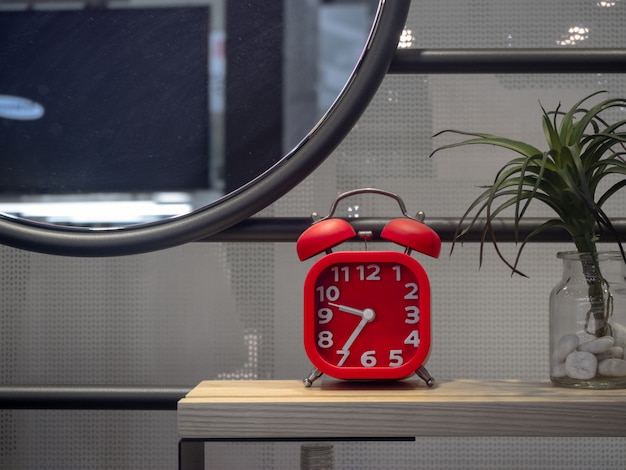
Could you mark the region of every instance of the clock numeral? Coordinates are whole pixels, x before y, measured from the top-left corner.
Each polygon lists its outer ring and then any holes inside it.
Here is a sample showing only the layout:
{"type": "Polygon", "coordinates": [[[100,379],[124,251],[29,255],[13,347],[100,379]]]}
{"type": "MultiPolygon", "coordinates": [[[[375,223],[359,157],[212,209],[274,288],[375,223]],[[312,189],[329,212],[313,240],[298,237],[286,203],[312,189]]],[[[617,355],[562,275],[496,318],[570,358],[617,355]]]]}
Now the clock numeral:
{"type": "Polygon", "coordinates": [[[408,324],[415,324],[419,322],[420,318],[419,314],[420,312],[419,308],[416,306],[406,306],[405,310],[407,314],[407,318],[405,319],[405,323],[408,324]]]}
{"type": "Polygon", "coordinates": [[[345,362],[350,354],[350,351],[348,350],[337,350],[336,353],[342,356],[337,365],[337,366],[342,367],[345,362]]]}
{"type": "Polygon", "coordinates": [[[370,351],[365,351],[361,356],[361,362],[362,366],[367,367],[373,367],[376,365],[377,361],[375,356],[376,352],[375,350],[368,350],[370,351]]]}
{"type": "Polygon", "coordinates": [[[318,346],[325,349],[329,348],[333,346],[333,336],[332,332],[328,331],[321,331],[318,335],[318,346]]]}
{"type": "Polygon", "coordinates": [[[397,367],[403,364],[403,358],[402,356],[403,350],[390,350],[389,363],[390,367],[397,367]]]}
{"type": "Polygon", "coordinates": [[[343,281],[345,282],[349,282],[349,267],[347,266],[343,266],[341,267],[337,266],[333,266],[331,269],[334,275],[334,282],[340,282],[340,281],[343,276],[343,281]]]}
{"type": "Polygon", "coordinates": [[[400,265],[394,265],[392,268],[395,273],[395,278],[398,283],[401,279],[401,269],[402,269],[400,265]]]}
{"type": "Polygon", "coordinates": [[[381,269],[379,265],[371,264],[366,266],[362,265],[356,266],[356,268],[359,273],[359,278],[362,282],[363,280],[370,281],[376,281],[380,280],[380,273],[381,269]]]}
{"type": "Polygon", "coordinates": [[[338,299],[340,295],[340,292],[337,286],[327,286],[329,287],[321,286],[315,288],[319,295],[319,301],[324,302],[325,300],[334,301],[338,299]]]}
{"type": "Polygon", "coordinates": [[[413,330],[407,337],[404,341],[404,344],[411,345],[417,348],[418,347],[420,343],[419,334],[417,330],[413,330]]]}
{"type": "Polygon", "coordinates": [[[418,285],[415,283],[406,283],[405,286],[409,291],[404,297],[405,300],[416,300],[419,298],[418,293],[418,285]]]}
{"type": "Polygon", "coordinates": [[[333,311],[329,308],[322,308],[317,311],[318,320],[319,318],[318,324],[324,324],[328,323],[332,320],[333,316],[333,311]]]}

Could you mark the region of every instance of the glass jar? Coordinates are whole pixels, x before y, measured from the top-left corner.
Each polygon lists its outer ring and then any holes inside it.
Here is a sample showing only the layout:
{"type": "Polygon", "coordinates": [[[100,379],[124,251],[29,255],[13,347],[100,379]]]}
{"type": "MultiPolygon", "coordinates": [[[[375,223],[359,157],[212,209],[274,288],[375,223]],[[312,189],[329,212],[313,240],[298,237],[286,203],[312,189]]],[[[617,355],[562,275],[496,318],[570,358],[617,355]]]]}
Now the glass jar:
{"type": "Polygon", "coordinates": [[[550,378],[553,383],[560,386],[576,388],[626,388],[626,360],[624,353],[626,346],[626,266],[620,252],[600,252],[595,259],[590,253],[562,252],[556,256],[563,261],[563,279],[550,293],[550,378]]]}

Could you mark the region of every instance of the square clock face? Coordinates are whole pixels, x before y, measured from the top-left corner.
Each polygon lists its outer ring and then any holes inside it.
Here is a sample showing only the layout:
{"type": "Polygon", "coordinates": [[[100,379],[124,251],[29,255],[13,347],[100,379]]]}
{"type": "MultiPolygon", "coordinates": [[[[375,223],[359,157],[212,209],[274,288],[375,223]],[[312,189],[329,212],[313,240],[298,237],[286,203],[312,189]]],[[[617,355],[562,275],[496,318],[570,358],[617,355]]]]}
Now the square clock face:
{"type": "Polygon", "coordinates": [[[306,353],[314,366],[324,373],[339,379],[400,379],[411,375],[426,361],[430,347],[430,287],[428,278],[423,268],[416,260],[405,254],[397,252],[335,252],[323,257],[313,265],[305,280],[304,293],[304,341],[306,353]]]}

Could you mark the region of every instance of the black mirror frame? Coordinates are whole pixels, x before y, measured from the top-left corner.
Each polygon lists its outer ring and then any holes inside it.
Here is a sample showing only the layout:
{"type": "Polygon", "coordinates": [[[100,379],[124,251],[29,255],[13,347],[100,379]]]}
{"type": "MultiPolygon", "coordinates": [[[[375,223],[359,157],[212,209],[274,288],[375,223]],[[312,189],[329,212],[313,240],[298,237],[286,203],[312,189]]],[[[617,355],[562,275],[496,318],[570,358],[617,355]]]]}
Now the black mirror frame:
{"type": "Polygon", "coordinates": [[[82,257],[97,257],[131,255],[164,249],[199,240],[222,231],[251,216],[280,198],[304,179],[330,154],[350,131],[365,110],[385,76],[394,57],[410,6],[410,0],[380,0],[377,14],[363,54],[348,83],[332,107],[302,142],[292,151],[266,172],[244,186],[209,205],[184,215],[151,223],[113,229],[89,229],[59,226],[17,219],[0,214],[0,243],[17,248],[37,252],[56,255],[82,257]]]}

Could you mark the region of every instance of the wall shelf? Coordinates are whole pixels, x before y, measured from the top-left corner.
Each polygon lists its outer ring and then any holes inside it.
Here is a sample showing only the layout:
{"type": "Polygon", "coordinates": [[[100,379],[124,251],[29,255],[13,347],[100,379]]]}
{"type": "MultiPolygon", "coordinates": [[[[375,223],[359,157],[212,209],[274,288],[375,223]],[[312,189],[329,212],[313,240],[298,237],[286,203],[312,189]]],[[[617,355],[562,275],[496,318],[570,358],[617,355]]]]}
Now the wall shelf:
{"type": "Polygon", "coordinates": [[[613,437],[626,436],[626,390],[579,390],[554,387],[548,382],[532,382],[513,380],[490,381],[464,380],[444,381],[429,389],[420,381],[411,379],[393,384],[378,385],[327,381],[307,389],[298,381],[204,381],[188,393],[178,404],[178,426],[181,439],[209,440],[214,439],[347,438],[394,438],[428,436],[609,436],[613,437]]]}

